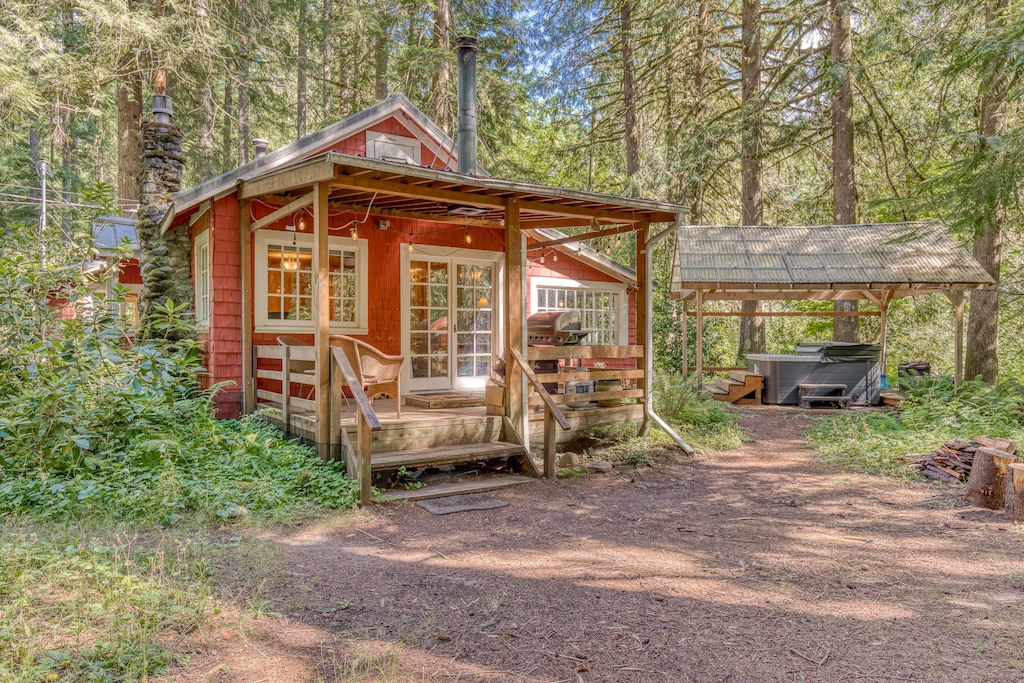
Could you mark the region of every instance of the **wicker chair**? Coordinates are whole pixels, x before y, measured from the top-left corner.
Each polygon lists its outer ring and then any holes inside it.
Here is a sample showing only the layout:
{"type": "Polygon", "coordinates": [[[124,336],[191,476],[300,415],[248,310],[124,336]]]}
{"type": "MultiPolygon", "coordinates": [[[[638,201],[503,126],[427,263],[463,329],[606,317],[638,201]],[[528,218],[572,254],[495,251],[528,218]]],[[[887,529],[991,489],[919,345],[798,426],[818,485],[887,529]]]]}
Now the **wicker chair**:
{"type": "Polygon", "coordinates": [[[380,395],[389,395],[396,401],[396,417],[400,418],[401,399],[400,386],[401,367],[405,360],[403,356],[393,356],[384,354],[374,347],[360,340],[345,335],[330,335],[330,345],[342,349],[349,361],[368,398],[372,399],[380,395]]]}

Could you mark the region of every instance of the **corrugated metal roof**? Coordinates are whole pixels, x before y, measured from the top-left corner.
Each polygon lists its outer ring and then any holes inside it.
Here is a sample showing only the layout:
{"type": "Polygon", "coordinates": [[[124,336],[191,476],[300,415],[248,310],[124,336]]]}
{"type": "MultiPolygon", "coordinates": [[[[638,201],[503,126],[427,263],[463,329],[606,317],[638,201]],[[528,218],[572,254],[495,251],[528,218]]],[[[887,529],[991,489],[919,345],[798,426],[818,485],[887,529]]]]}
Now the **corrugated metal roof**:
{"type": "Polygon", "coordinates": [[[674,290],[712,285],[745,284],[764,289],[770,286],[841,289],[844,284],[868,285],[882,287],[886,285],[933,285],[937,287],[976,287],[994,283],[988,274],[949,234],[941,224],[927,222],[836,226],[776,226],[754,227],[684,226],[679,228],[672,283],[674,290]]]}

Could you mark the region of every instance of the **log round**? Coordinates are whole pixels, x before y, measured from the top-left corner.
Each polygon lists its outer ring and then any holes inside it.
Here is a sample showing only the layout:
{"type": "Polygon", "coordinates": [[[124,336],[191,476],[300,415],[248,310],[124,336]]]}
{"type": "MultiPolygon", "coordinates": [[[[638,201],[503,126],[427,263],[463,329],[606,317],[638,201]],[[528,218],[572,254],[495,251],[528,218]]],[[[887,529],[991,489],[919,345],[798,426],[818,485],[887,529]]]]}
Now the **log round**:
{"type": "Polygon", "coordinates": [[[1003,507],[1008,468],[1012,464],[1018,461],[1017,456],[1006,451],[990,447],[979,447],[976,452],[967,485],[965,499],[972,504],[991,509],[999,509],[1003,507]]]}
{"type": "Polygon", "coordinates": [[[1004,511],[1008,519],[1015,522],[1024,522],[1024,463],[1018,463],[1009,464],[1005,485],[1004,511]]]}

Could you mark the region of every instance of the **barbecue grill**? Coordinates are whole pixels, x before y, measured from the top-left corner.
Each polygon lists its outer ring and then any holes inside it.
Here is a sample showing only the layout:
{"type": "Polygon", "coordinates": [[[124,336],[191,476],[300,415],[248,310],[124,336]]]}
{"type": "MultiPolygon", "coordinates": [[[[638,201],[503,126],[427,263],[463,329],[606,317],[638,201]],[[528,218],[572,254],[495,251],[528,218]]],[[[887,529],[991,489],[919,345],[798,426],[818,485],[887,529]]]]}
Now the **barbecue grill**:
{"type": "Polygon", "coordinates": [[[563,346],[579,345],[589,332],[581,329],[581,315],[579,311],[573,310],[566,311],[554,311],[535,313],[527,318],[527,337],[529,345],[540,345],[563,346]]]}

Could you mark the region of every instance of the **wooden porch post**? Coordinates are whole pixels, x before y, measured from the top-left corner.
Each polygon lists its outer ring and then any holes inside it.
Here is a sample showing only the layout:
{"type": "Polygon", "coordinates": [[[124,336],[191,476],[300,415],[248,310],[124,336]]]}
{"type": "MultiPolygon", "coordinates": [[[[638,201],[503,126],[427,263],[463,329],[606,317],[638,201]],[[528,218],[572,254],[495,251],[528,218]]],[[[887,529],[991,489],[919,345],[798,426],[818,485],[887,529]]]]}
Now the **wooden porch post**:
{"type": "Polygon", "coordinates": [[[316,436],[318,454],[324,461],[330,457],[330,385],[329,302],[328,208],[328,199],[329,183],[314,183],[313,220],[313,230],[314,246],[312,258],[312,269],[315,276],[315,298],[316,326],[315,330],[316,436]]]}
{"type": "Polygon", "coordinates": [[[528,414],[524,408],[526,395],[524,374],[511,353],[512,349],[517,349],[526,357],[524,329],[525,323],[524,305],[525,253],[524,239],[520,224],[520,201],[515,198],[509,198],[505,207],[505,269],[506,291],[505,340],[506,384],[506,412],[513,426],[519,431],[525,445],[529,448],[528,414]]]}
{"type": "Polygon", "coordinates": [[[702,388],[703,360],[703,320],[704,298],[704,290],[696,289],[696,339],[695,362],[695,385],[698,390],[702,388]]]}
{"type": "Polygon", "coordinates": [[[893,295],[893,290],[888,290],[883,293],[879,303],[880,315],[879,321],[880,327],[881,357],[880,355],[881,374],[886,375],[887,351],[887,321],[888,311],[893,295]]]}
{"type": "Polygon", "coordinates": [[[241,325],[242,389],[243,395],[242,414],[251,414],[255,409],[255,389],[253,359],[252,259],[251,246],[251,200],[245,199],[240,202],[241,219],[240,224],[241,268],[241,325]]]}
{"type": "Polygon", "coordinates": [[[650,420],[653,380],[652,326],[652,299],[651,292],[653,285],[651,269],[651,255],[647,245],[650,235],[650,224],[645,222],[638,225],[635,232],[636,238],[637,295],[636,308],[636,344],[644,347],[644,356],[642,360],[644,373],[643,382],[643,419],[638,432],[639,437],[646,436],[650,430],[650,420]]]}

